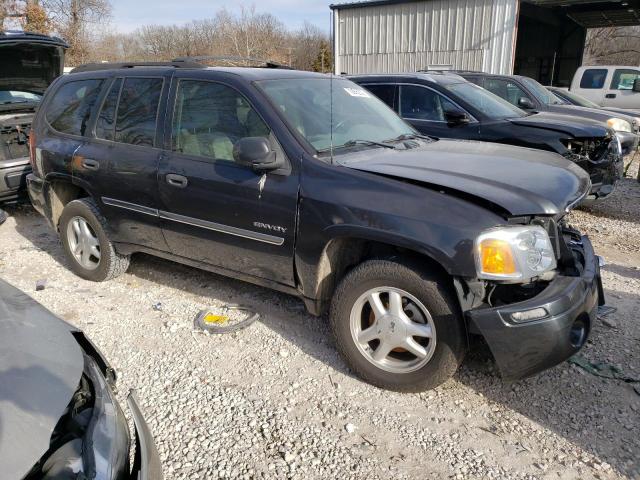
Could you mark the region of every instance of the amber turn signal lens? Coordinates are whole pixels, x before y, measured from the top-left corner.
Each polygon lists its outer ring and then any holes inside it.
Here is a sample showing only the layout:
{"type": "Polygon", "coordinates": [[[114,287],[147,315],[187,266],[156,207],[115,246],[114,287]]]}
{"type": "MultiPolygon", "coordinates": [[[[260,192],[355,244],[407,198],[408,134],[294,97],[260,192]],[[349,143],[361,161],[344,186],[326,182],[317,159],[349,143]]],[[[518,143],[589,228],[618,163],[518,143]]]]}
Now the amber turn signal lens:
{"type": "Polygon", "coordinates": [[[484,239],[479,246],[479,253],[481,262],[482,272],[486,274],[507,275],[516,274],[516,266],[510,245],[507,241],[495,239],[484,239]]]}

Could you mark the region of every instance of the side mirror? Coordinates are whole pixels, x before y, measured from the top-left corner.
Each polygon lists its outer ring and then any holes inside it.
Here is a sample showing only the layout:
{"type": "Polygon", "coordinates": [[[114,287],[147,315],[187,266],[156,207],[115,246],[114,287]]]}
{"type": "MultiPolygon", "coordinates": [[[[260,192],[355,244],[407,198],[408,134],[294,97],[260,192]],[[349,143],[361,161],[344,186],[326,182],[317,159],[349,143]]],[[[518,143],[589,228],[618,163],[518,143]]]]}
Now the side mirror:
{"type": "Polygon", "coordinates": [[[263,172],[277,169],[283,166],[282,161],[277,158],[276,150],[274,151],[268,139],[264,137],[243,137],[234,146],[233,151],[233,155],[235,162],[241,165],[250,167],[255,171],[263,172]]]}
{"type": "Polygon", "coordinates": [[[634,92],[640,92],[640,78],[636,78],[633,83],[632,90],[634,92]]]}
{"type": "Polygon", "coordinates": [[[518,107],[523,108],[521,109],[531,110],[535,108],[534,104],[533,103],[529,98],[525,97],[521,97],[518,101],[518,107]]]}
{"type": "Polygon", "coordinates": [[[459,110],[455,110],[445,110],[444,115],[445,119],[449,127],[453,127],[457,126],[466,125],[470,123],[470,119],[466,112],[459,110]]]}

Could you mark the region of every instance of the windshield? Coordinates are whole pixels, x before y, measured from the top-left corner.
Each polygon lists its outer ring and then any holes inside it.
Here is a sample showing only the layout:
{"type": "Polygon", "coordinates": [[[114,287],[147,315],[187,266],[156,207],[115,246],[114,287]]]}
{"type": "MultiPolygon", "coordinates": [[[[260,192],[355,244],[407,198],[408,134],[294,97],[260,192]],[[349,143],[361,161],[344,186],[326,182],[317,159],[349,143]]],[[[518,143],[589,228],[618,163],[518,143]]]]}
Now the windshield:
{"type": "Polygon", "coordinates": [[[29,92],[8,90],[0,90],[0,104],[25,103],[36,103],[40,101],[42,97],[37,94],[29,92]]]}
{"type": "Polygon", "coordinates": [[[522,81],[529,90],[534,97],[541,103],[545,105],[562,105],[567,103],[555,95],[538,82],[530,78],[526,77],[520,77],[522,81]]]}
{"type": "Polygon", "coordinates": [[[571,92],[567,91],[561,91],[555,95],[566,98],[571,103],[575,105],[584,107],[601,109],[601,107],[597,104],[581,96],[571,92]]]}
{"type": "Polygon", "coordinates": [[[471,83],[467,82],[447,85],[446,88],[451,92],[489,118],[495,120],[500,120],[510,118],[523,117],[528,114],[510,103],[485,89],[471,83]]]}
{"type": "Polygon", "coordinates": [[[283,79],[256,82],[265,94],[280,111],[291,128],[295,130],[307,140],[319,153],[347,146],[369,142],[385,142],[404,135],[416,135],[415,130],[401,119],[383,102],[361,87],[347,80],[340,78],[326,78],[283,79]]]}

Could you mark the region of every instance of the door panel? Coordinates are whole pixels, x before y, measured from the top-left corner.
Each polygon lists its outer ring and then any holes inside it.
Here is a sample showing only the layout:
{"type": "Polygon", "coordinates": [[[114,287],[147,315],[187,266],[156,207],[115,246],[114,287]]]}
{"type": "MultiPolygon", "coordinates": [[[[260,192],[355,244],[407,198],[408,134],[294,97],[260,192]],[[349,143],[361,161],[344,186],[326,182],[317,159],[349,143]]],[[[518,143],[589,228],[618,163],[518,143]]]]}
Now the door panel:
{"type": "Polygon", "coordinates": [[[163,77],[129,77],[114,80],[97,116],[95,132],[97,138],[91,139],[77,151],[74,163],[74,175],[79,182],[91,185],[95,197],[100,203],[100,209],[110,225],[112,239],[117,242],[136,244],[162,250],[168,249],[162,235],[158,213],[157,167],[162,150],[154,146],[156,142],[156,124],[162,96],[163,77]]]}
{"type": "Polygon", "coordinates": [[[216,82],[184,79],[174,82],[175,98],[171,151],[167,152],[160,162],[158,178],[161,223],[166,241],[174,254],[228,269],[290,285],[294,285],[293,272],[293,251],[295,235],[298,187],[298,173],[290,172],[260,174],[235,163],[233,156],[233,146],[241,138],[248,136],[264,136],[269,138],[278,155],[285,155],[274,137],[248,101],[231,86],[216,82]]]}
{"type": "Polygon", "coordinates": [[[604,94],[603,106],[609,107],[626,108],[628,109],[640,107],[640,93],[632,91],[634,80],[640,77],[640,70],[632,69],[614,69],[611,80],[607,86],[609,87],[604,94]]]}
{"type": "Polygon", "coordinates": [[[160,154],[160,150],[148,147],[140,147],[97,140],[92,140],[80,148],[76,155],[74,175],[91,185],[100,204],[100,209],[107,220],[111,230],[110,235],[113,241],[141,245],[161,250],[168,250],[161,231],[157,210],[158,201],[157,180],[157,167],[160,154]],[[87,162],[98,164],[93,168],[87,168],[87,162]]]}

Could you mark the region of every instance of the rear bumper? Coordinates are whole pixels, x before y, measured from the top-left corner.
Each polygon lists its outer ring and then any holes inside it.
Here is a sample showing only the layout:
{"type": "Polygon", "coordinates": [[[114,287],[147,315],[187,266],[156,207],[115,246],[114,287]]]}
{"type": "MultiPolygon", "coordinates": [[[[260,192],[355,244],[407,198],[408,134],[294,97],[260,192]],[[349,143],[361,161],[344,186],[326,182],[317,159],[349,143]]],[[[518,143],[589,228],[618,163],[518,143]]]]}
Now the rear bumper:
{"type": "Polygon", "coordinates": [[[27,175],[26,180],[28,195],[34,208],[43,216],[47,217],[46,211],[47,207],[44,189],[45,183],[43,179],[32,173],[27,175]]]}
{"type": "Polygon", "coordinates": [[[26,177],[32,170],[28,157],[0,161],[0,203],[10,202],[18,200],[25,196],[26,192],[26,177]]]}
{"type": "Polygon", "coordinates": [[[515,380],[529,376],[561,363],[574,354],[584,345],[597,314],[598,303],[604,304],[598,260],[586,235],[582,240],[585,264],[582,276],[578,277],[557,276],[538,296],[525,301],[499,307],[474,310],[467,312],[469,320],[484,337],[491,350],[504,379],[515,380]],[[545,308],[547,315],[539,320],[524,322],[514,322],[512,315],[517,312],[525,312],[541,308],[545,308]]]}

